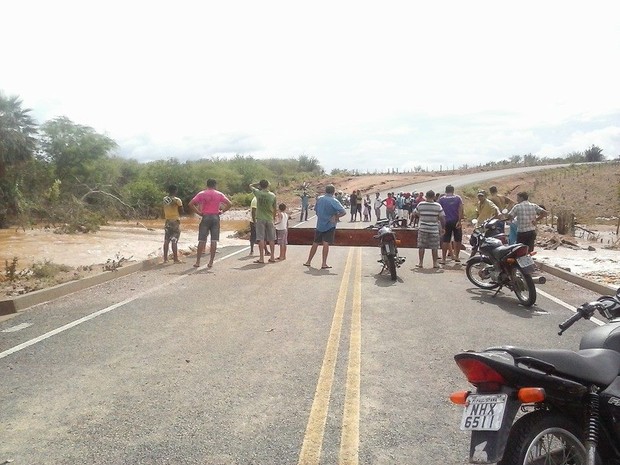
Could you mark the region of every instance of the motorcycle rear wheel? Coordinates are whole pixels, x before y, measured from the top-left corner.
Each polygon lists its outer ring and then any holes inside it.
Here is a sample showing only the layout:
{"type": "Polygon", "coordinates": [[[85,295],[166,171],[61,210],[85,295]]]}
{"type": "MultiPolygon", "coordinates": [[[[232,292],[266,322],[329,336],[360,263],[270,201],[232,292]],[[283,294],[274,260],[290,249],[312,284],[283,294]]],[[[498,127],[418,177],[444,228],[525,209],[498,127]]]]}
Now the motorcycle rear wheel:
{"type": "Polygon", "coordinates": [[[496,289],[500,284],[491,280],[490,274],[487,269],[493,267],[491,260],[488,258],[481,255],[467,261],[466,270],[466,277],[476,286],[483,289],[496,289]]]}
{"type": "Polygon", "coordinates": [[[532,278],[529,274],[524,273],[519,267],[514,267],[511,271],[511,278],[513,290],[516,296],[522,305],[529,307],[535,304],[537,297],[536,288],[532,278]]]}
{"type": "Polygon", "coordinates": [[[389,273],[390,271],[390,276],[392,281],[396,281],[397,279],[395,256],[391,255],[389,255],[385,258],[387,258],[387,262],[389,273]]]}
{"type": "Polygon", "coordinates": [[[559,465],[587,465],[587,455],[586,450],[580,439],[581,432],[576,424],[568,418],[558,414],[540,411],[526,415],[514,424],[509,436],[503,458],[497,465],[531,465],[552,463],[559,465]]]}

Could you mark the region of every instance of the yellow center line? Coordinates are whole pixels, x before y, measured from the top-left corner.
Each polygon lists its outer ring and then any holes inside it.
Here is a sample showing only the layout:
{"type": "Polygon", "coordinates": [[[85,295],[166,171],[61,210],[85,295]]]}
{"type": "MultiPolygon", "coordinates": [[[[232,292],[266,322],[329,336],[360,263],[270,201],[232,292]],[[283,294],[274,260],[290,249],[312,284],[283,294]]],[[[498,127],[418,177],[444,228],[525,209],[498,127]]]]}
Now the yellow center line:
{"type": "Polygon", "coordinates": [[[348,255],[340,287],[327,345],[309,418],[299,459],[299,465],[308,465],[319,464],[322,445],[337,358],[347,294],[349,278],[352,266],[353,248],[351,248],[348,255]]]}
{"type": "Polygon", "coordinates": [[[361,351],[361,251],[358,247],[356,257],[356,269],[354,277],[353,304],[352,309],[350,343],[345,396],[344,411],[342,425],[341,442],[339,464],[344,465],[358,465],[359,441],[360,406],[361,351]]]}

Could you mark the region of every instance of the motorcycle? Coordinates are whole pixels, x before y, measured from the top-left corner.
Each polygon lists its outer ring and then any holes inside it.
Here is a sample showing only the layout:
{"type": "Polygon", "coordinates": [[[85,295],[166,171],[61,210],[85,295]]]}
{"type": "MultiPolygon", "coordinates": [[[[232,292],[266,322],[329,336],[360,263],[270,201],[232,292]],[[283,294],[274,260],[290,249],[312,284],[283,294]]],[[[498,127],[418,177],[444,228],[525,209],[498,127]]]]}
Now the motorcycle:
{"type": "Polygon", "coordinates": [[[388,269],[392,281],[397,280],[397,273],[396,268],[400,267],[405,261],[405,257],[399,256],[398,249],[399,242],[393,229],[392,226],[401,226],[403,220],[390,220],[386,219],[377,221],[375,225],[369,227],[366,229],[378,229],[378,233],[372,237],[378,240],[381,254],[381,258],[377,261],[382,264],[381,274],[388,269]]]}
{"type": "MultiPolygon", "coordinates": [[[[503,287],[507,287],[514,292],[521,304],[527,307],[534,305],[537,297],[535,284],[531,274],[536,269],[527,245],[521,244],[505,245],[502,240],[495,237],[488,231],[493,231],[495,220],[486,220],[480,227],[476,227],[471,237],[472,253],[466,264],[465,272],[469,281],[479,288],[488,290],[497,289],[494,297],[500,292],[503,287]]],[[[545,279],[541,277],[537,279],[540,284],[544,283],[545,279]]],[[[473,224],[477,224],[476,219],[473,224]]]]}
{"type": "Polygon", "coordinates": [[[589,319],[598,311],[609,323],[590,330],[583,336],[578,351],[551,349],[531,349],[511,346],[493,347],[480,352],[461,352],[454,357],[457,364],[476,390],[455,392],[450,397],[455,404],[465,406],[460,426],[462,430],[471,431],[470,463],[508,465],[561,464],[568,465],[620,465],[620,288],[614,297],[606,296],[580,306],[575,314],[560,325],[559,336],[579,319],[589,319]],[[520,410],[521,416],[515,421],[520,410]]]}
{"type": "Polygon", "coordinates": [[[474,230],[470,238],[470,244],[472,247],[470,257],[472,257],[478,253],[479,247],[482,241],[482,238],[488,238],[492,237],[500,240],[504,244],[508,244],[508,236],[498,228],[500,221],[496,219],[490,219],[485,221],[478,225],[478,220],[473,218],[472,222],[475,226],[474,230]]]}

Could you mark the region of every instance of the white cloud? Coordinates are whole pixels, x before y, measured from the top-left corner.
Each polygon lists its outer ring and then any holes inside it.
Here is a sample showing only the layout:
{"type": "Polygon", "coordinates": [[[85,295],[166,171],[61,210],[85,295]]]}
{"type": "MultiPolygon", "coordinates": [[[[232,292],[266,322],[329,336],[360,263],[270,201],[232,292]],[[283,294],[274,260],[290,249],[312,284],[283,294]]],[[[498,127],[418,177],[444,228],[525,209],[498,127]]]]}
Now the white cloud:
{"type": "Polygon", "coordinates": [[[335,167],[368,169],[428,164],[481,162],[531,152],[556,156],[596,144],[607,154],[620,153],[620,143],[614,133],[620,125],[620,98],[616,82],[619,73],[620,5],[617,1],[569,2],[561,1],[507,3],[485,0],[479,2],[357,1],[299,3],[287,1],[240,2],[184,1],[173,5],[139,1],[84,2],[31,0],[4,5],[3,15],[25,21],[5,21],[0,32],[1,43],[20,43],[3,51],[0,90],[20,96],[42,121],[61,114],[106,134],[118,141],[122,153],[147,161],[157,156],[187,158],[227,153],[290,157],[304,153],[317,157],[328,170],[335,167]]]}

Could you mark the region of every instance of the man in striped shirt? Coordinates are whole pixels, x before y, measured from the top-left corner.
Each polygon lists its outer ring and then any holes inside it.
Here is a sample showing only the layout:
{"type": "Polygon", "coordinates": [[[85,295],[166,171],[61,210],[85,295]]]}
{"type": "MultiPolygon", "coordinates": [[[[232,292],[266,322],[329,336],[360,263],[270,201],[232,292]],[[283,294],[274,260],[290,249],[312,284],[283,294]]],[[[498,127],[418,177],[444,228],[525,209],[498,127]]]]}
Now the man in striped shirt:
{"type": "Polygon", "coordinates": [[[438,259],[438,250],[440,246],[440,234],[443,234],[445,229],[445,214],[441,205],[435,201],[435,191],[429,190],[426,194],[426,200],[419,203],[414,212],[414,216],[419,218],[419,225],[417,243],[419,254],[419,259],[418,268],[423,268],[423,261],[426,248],[431,249],[434,268],[439,268],[438,259]]]}

